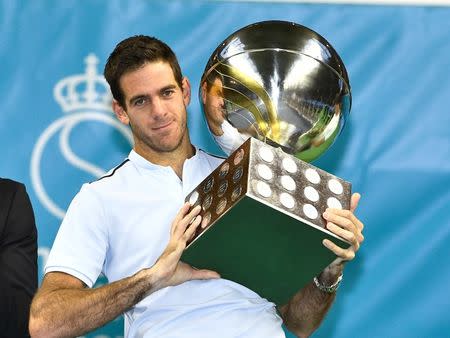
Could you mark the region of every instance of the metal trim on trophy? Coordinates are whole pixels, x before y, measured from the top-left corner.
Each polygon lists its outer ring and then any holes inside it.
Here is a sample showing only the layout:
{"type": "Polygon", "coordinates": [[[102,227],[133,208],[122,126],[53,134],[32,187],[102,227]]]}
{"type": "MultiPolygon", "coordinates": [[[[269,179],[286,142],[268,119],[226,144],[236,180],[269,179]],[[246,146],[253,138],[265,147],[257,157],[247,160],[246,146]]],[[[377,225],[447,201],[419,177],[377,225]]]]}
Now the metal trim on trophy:
{"type": "Polygon", "coordinates": [[[317,33],[296,23],[281,21],[264,21],[247,26],[233,33],[219,45],[208,61],[200,85],[200,99],[208,126],[214,139],[229,157],[198,186],[187,198],[193,205],[202,204],[202,224],[185,250],[182,260],[196,267],[216,270],[225,278],[241,283],[266,298],[281,305],[337,257],[321,243],[326,237],[345,248],[350,244],[327,230],[322,214],[327,207],[348,209],[350,204],[351,184],[308,163],[322,154],[329,148],[341,131],[351,107],[351,93],[347,72],[341,59],[330,43],[317,33]]]}

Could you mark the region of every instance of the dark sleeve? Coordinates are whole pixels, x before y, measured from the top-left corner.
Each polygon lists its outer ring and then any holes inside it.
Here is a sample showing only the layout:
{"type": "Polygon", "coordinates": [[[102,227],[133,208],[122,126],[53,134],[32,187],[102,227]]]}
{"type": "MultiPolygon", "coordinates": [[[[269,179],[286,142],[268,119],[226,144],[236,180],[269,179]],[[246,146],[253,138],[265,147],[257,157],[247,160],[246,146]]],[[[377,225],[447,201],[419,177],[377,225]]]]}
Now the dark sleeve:
{"type": "Polygon", "coordinates": [[[28,337],[28,319],[31,300],[37,289],[37,233],[33,210],[27,193],[23,184],[18,183],[8,180],[0,180],[0,197],[0,337],[28,337]]]}

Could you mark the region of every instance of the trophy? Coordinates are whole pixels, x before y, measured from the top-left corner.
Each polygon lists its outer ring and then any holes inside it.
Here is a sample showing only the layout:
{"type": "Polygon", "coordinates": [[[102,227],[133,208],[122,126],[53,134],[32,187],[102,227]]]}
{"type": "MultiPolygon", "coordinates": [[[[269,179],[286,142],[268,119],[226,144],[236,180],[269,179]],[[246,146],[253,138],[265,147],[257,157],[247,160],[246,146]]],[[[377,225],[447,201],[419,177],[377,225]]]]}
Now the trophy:
{"type": "Polygon", "coordinates": [[[196,267],[217,270],[221,276],[244,285],[276,304],[284,303],[337,257],[321,243],[326,237],[341,247],[349,247],[349,243],[327,230],[322,215],[327,207],[350,209],[351,183],[309,164],[328,149],[342,130],[351,106],[351,94],[348,76],[343,62],[329,42],[312,30],[299,24],[282,21],[264,21],[247,26],[233,33],[220,44],[209,59],[201,80],[199,96],[210,133],[229,157],[185,198],[192,206],[201,205],[202,222],[183,253],[182,260],[196,267]]]}

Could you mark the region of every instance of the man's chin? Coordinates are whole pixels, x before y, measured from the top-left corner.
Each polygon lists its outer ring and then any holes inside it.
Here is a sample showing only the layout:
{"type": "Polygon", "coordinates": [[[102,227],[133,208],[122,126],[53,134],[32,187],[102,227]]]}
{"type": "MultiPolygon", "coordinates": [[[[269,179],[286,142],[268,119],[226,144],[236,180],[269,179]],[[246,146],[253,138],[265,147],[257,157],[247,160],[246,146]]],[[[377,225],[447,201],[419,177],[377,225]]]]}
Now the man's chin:
{"type": "Polygon", "coordinates": [[[152,147],[155,151],[163,153],[168,153],[172,152],[176,150],[180,147],[182,143],[182,139],[179,139],[181,140],[170,142],[161,142],[158,144],[154,144],[152,147]]]}

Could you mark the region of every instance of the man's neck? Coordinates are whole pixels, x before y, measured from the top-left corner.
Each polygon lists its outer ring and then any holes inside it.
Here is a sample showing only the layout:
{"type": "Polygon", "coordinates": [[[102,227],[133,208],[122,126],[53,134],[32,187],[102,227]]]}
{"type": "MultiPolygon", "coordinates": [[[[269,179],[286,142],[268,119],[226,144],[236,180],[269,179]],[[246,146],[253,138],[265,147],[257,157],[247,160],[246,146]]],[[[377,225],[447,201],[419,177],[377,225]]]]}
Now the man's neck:
{"type": "Polygon", "coordinates": [[[195,155],[195,147],[191,144],[189,139],[185,140],[181,145],[174,150],[170,152],[156,152],[146,147],[139,144],[135,144],[134,149],[135,152],[150,162],[157,165],[166,166],[170,166],[181,180],[182,178],[183,166],[186,159],[190,158],[195,155]]]}

